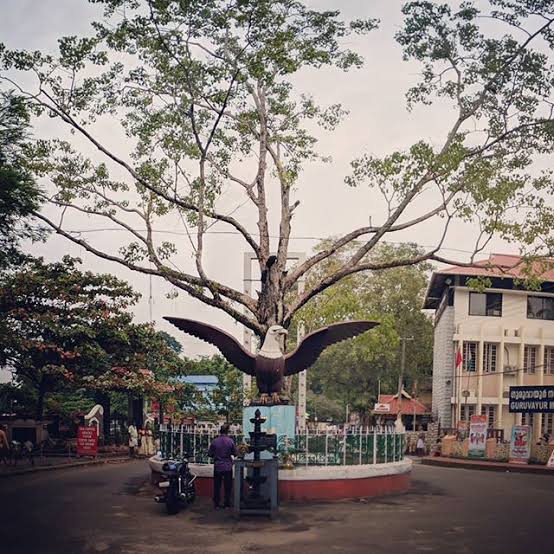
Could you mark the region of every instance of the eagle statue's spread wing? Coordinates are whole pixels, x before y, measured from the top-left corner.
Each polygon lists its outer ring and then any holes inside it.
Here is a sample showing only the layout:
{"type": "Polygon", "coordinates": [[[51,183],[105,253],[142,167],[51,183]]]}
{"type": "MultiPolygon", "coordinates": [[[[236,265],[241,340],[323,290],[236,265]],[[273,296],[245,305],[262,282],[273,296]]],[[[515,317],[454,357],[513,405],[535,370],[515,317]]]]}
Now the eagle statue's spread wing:
{"type": "Polygon", "coordinates": [[[361,320],[357,321],[336,323],[320,329],[306,336],[295,350],[285,356],[285,362],[284,375],[292,375],[298,373],[308,368],[315,362],[326,347],[346,339],[354,337],[371,329],[379,324],[378,322],[361,320]]]}
{"type": "Polygon", "coordinates": [[[255,375],[255,357],[241,346],[241,345],[234,337],[220,329],[204,323],[192,320],[174,317],[163,317],[168,321],[183,331],[200,339],[210,343],[219,349],[222,355],[234,366],[241,371],[253,376],[255,375]]]}

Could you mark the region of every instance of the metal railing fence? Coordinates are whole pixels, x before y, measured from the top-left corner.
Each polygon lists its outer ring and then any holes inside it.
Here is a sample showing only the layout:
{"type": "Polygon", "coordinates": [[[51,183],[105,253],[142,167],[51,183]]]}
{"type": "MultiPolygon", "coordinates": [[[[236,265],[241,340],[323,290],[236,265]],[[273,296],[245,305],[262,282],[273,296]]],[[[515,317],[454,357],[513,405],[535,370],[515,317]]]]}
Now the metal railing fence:
{"type": "MultiPolygon", "coordinates": [[[[311,431],[297,434],[295,437],[277,436],[277,453],[283,462],[289,460],[295,465],[311,465],[324,466],[374,464],[401,461],[404,457],[406,446],[406,438],[404,433],[398,433],[387,428],[360,428],[353,430],[334,432],[319,432],[311,431]]],[[[185,456],[193,463],[210,463],[208,448],[214,438],[218,436],[217,432],[198,431],[188,426],[175,426],[171,428],[163,427],[159,430],[161,452],[164,458],[180,459],[185,456]]],[[[247,441],[242,433],[230,433],[230,437],[239,445],[247,441]]]]}

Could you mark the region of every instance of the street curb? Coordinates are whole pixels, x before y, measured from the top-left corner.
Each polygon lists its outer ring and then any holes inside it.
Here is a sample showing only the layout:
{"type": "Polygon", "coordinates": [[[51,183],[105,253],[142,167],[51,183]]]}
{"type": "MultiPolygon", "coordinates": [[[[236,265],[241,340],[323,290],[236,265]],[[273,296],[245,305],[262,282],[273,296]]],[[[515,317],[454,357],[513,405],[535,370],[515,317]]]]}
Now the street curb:
{"type": "Polygon", "coordinates": [[[9,477],[35,473],[39,472],[59,470],[98,465],[113,463],[124,463],[132,460],[134,458],[124,457],[119,458],[112,458],[71,463],[48,466],[39,466],[12,471],[4,473],[0,473],[0,478],[9,478],[9,477]]]}
{"type": "Polygon", "coordinates": [[[488,471],[515,473],[522,473],[540,475],[547,475],[554,476],[554,470],[546,468],[545,466],[522,465],[503,463],[485,463],[467,462],[459,460],[453,461],[443,459],[431,458],[422,458],[421,464],[429,466],[447,467],[449,468],[488,471]]]}

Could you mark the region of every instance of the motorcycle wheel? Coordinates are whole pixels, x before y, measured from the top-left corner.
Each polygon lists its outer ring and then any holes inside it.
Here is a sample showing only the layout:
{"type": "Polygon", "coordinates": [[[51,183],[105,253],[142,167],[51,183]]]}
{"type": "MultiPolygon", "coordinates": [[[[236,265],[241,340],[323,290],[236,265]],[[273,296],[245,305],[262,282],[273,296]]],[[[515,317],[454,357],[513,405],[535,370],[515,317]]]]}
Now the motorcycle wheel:
{"type": "Polygon", "coordinates": [[[187,500],[190,503],[194,502],[194,501],[196,497],[196,489],[194,481],[193,483],[188,485],[188,489],[187,500]]]}
{"type": "Polygon", "coordinates": [[[177,483],[171,483],[167,491],[166,496],[166,511],[168,515],[174,515],[178,513],[179,509],[179,501],[178,494],[177,483]]]}

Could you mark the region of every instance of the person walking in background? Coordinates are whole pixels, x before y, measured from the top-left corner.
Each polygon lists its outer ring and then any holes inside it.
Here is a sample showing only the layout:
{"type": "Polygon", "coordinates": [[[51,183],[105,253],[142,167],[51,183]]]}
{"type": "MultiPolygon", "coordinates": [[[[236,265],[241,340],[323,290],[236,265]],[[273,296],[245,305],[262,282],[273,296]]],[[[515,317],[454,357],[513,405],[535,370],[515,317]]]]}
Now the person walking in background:
{"type": "Polygon", "coordinates": [[[138,432],[136,427],[133,422],[130,422],[128,427],[129,439],[129,457],[135,457],[135,449],[138,445],[138,432]]]}
{"type": "Polygon", "coordinates": [[[231,504],[232,478],[232,470],[233,456],[237,456],[237,450],[234,441],[228,436],[229,430],[229,426],[225,424],[221,427],[219,436],[213,440],[208,450],[208,454],[214,461],[214,483],[213,500],[215,509],[220,509],[221,487],[222,482],[224,487],[224,508],[228,508],[231,504]]]}
{"type": "Polygon", "coordinates": [[[4,425],[0,425],[0,461],[4,461],[7,466],[10,456],[10,447],[7,436],[6,431],[7,427],[4,425]]]}
{"type": "Polygon", "coordinates": [[[416,452],[417,456],[424,456],[425,452],[425,444],[424,440],[426,435],[422,432],[420,432],[418,436],[416,447],[416,452]]]}

